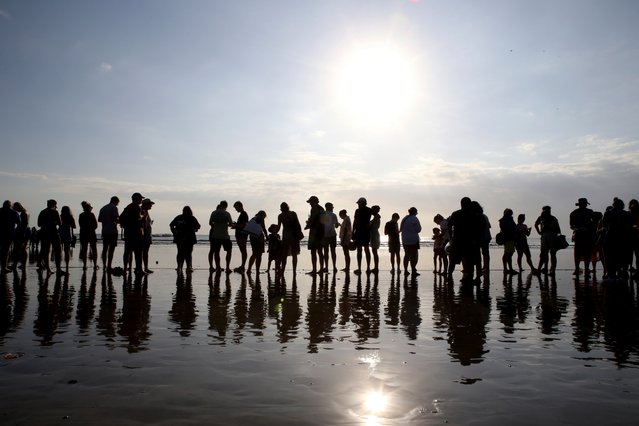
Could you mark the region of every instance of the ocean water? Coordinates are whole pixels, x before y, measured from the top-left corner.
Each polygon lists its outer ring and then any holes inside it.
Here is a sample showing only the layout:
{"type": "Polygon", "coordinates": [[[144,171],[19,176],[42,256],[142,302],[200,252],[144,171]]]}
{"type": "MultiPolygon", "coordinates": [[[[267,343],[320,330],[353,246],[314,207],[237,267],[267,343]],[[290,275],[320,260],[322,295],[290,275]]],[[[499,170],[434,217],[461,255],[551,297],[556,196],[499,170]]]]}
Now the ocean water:
{"type": "MultiPolygon", "coordinates": [[[[577,424],[584,425],[635,424],[639,413],[639,354],[637,282],[604,283],[597,279],[587,282],[573,280],[570,250],[560,251],[560,270],[554,280],[527,274],[503,277],[498,247],[491,250],[492,270],[477,286],[463,286],[457,281],[450,284],[432,272],[432,249],[420,249],[420,276],[391,275],[387,251],[381,250],[380,274],[359,276],[342,272],[309,276],[309,253],[303,249],[297,275],[289,269],[279,281],[271,274],[208,273],[207,244],[196,244],[193,274],[178,275],[175,270],[175,248],[170,244],[152,245],[150,259],[154,273],[144,277],[117,277],[81,268],[75,255],[68,277],[42,277],[31,264],[25,272],[4,275],[0,284],[0,423],[4,425],[97,424],[325,425],[426,424],[577,424]]],[[[239,252],[233,251],[232,267],[238,264],[239,252]]],[[[343,259],[338,249],[338,268],[343,259]]]]}

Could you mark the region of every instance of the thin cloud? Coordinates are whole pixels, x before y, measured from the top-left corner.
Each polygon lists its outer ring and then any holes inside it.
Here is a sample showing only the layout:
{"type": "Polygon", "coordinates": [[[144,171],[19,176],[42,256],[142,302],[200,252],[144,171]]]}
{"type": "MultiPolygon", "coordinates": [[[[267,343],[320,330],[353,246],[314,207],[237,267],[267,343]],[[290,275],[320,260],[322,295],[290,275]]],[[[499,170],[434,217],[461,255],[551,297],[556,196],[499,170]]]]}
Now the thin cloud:
{"type": "Polygon", "coordinates": [[[11,19],[11,15],[6,11],[2,9],[0,9],[0,17],[6,19],[11,19]]]}
{"type": "Polygon", "coordinates": [[[111,64],[107,62],[101,62],[98,68],[100,72],[107,73],[113,72],[112,71],[113,67],[112,64],[111,64]]]}

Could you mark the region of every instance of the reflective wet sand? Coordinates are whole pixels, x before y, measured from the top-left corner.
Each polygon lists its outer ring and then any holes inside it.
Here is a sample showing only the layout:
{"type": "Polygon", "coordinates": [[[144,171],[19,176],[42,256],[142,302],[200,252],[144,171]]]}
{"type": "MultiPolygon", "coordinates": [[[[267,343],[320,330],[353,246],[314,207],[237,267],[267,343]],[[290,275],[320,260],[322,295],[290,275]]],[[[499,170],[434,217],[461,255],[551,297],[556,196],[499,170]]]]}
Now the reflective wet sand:
{"type": "Polygon", "coordinates": [[[180,278],[174,269],[175,248],[170,245],[156,245],[150,251],[155,274],[129,280],[80,269],[76,254],[68,277],[41,279],[32,265],[23,273],[5,275],[0,288],[0,421],[3,425],[76,424],[240,424],[487,424],[635,424],[639,411],[636,401],[639,392],[638,283],[574,282],[568,249],[560,253],[561,270],[554,281],[527,275],[503,279],[498,248],[492,252],[492,272],[479,287],[448,285],[432,271],[432,250],[421,249],[420,276],[390,275],[386,251],[382,253],[382,270],[377,277],[340,273],[309,277],[308,252],[302,253],[296,278],[289,269],[283,282],[276,282],[273,275],[208,274],[206,245],[196,245],[195,272],[180,278]]]}

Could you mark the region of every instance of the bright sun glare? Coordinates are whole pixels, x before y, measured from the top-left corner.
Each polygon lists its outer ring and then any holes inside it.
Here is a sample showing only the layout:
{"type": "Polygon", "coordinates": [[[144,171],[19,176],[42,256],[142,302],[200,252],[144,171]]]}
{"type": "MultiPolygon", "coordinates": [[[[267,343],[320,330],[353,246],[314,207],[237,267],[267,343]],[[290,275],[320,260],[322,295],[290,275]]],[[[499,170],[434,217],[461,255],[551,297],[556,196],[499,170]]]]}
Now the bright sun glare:
{"type": "Polygon", "coordinates": [[[414,99],[417,88],[411,65],[410,58],[402,51],[389,45],[378,45],[358,49],[348,56],[341,67],[337,88],[338,103],[348,113],[350,117],[364,124],[373,126],[386,125],[402,118],[414,99]]]}

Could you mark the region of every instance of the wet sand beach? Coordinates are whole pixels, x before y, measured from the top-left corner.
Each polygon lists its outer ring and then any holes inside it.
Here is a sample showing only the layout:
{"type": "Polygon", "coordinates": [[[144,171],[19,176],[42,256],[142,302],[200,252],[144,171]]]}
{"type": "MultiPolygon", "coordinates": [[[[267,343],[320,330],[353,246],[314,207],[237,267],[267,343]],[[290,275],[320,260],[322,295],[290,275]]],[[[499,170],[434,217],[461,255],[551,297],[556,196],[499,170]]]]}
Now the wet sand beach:
{"type": "MultiPolygon", "coordinates": [[[[208,273],[207,244],[196,244],[193,274],[176,274],[174,245],[152,245],[150,256],[153,275],[126,278],[81,269],[76,250],[68,277],[40,277],[32,264],[23,272],[5,275],[0,287],[0,421],[3,425],[102,424],[320,425],[431,424],[576,424],[587,425],[634,424],[639,413],[639,356],[637,283],[578,282],[572,276],[571,249],[561,251],[556,280],[524,274],[503,278],[500,248],[491,249],[492,270],[479,286],[463,287],[458,280],[450,286],[432,271],[432,248],[420,250],[419,277],[391,274],[387,251],[381,251],[380,274],[359,276],[342,272],[313,276],[303,273],[309,269],[309,253],[303,249],[297,275],[287,270],[281,283],[271,274],[208,273]]],[[[239,253],[234,251],[232,266],[239,265],[239,253]]],[[[121,265],[121,245],[116,252],[117,265],[121,265]]]]}

